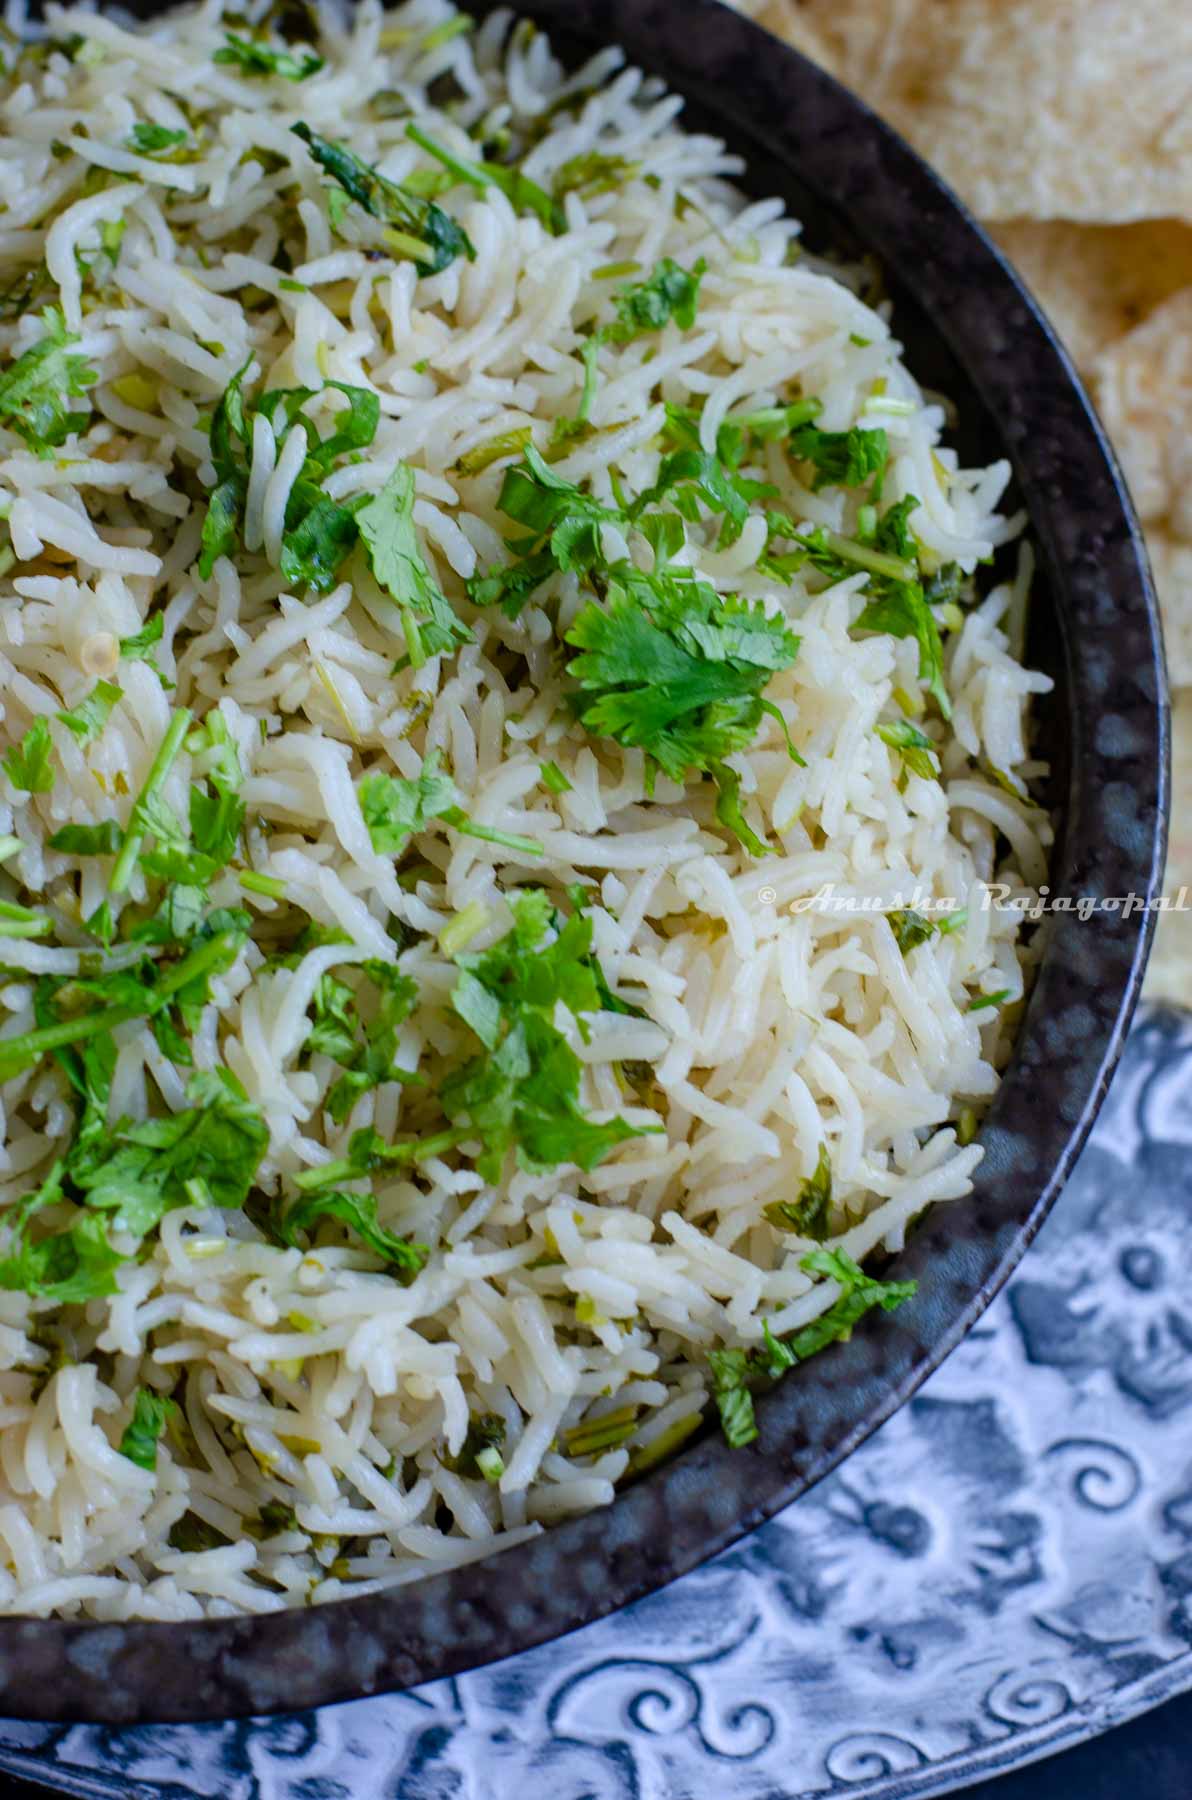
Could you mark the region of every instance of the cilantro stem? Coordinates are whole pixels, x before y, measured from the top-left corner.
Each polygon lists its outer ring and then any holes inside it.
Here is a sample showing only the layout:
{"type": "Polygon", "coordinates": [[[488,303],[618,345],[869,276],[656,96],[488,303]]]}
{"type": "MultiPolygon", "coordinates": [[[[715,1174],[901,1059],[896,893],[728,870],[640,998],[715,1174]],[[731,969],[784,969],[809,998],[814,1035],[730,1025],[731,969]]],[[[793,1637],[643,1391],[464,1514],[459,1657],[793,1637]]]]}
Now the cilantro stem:
{"type": "Polygon", "coordinates": [[[414,261],[429,261],[433,254],[432,247],[424,240],[395,228],[387,228],[383,233],[384,242],[398,255],[414,261]]]}
{"type": "Polygon", "coordinates": [[[239,884],[248,891],[276,899],[283,899],[286,894],[286,883],[280,878],[249,870],[237,871],[239,884]]]}
{"type": "Polygon", "coordinates": [[[609,1412],[594,1420],[585,1421],[563,1433],[563,1446],[568,1457],[586,1457],[615,1446],[636,1431],[638,1410],[636,1405],[631,1404],[609,1412]]]}
{"type": "Polygon", "coordinates": [[[668,1457],[703,1424],[703,1413],[695,1412],[674,1423],[646,1445],[637,1447],[631,1452],[626,1474],[637,1475],[668,1457]]]}
{"type": "Polygon", "coordinates": [[[108,1032],[131,1019],[155,1012],[179,990],[220,962],[226,962],[239,943],[240,933],[225,930],[200,944],[161,978],[151,989],[146,989],[144,1004],[109,1007],[5,1040],[0,1040],[0,1076],[7,1077],[52,1051],[108,1032]]]}
{"type": "Polygon", "coordinates": [[[900,582],[909,582],[917,579],[917,572],[914,566],[906,560],[886,554],[827,530],[823,540],[826,547],[842,559],[875,573],[900,582]]]}
{"type": "Polygon", "coordinates": [[[462,834],[486,841],[524,855],[540,857],[544,854],[544,848],[539,841],[514,834],[507,834],[491,828],[471,822],[461,823],[450,821],[462,834]]]}
{"type": "MultiPolygon", "coordinates": [[[[470,1134],[465,1129],[453,1129],[423,1138],[386,1146],[384,1157],[385,1163],[410,1161],[417,1163],[454,1147],[470,1134]]],[[[304,1191],[318,1190],[346,1180],[357,1179],[370,1172],[349,1156],[299,1172],[293,1178],[295,1186],[304,1191]]]]}
{"type": "Polygon", "coordinates": [[[113,895],[123,892],[127,887],[147,833],[136,822],[146,802],[159,793],[180,750],[192,722],[192,716],[189,708],[181,708],[174,715],[155,756],[145,783],[132,810],[122,846],[109,879],[108,892],[113,895]]]}
{"type": "Polygon", "coordinates": [[[456,156],[438,144],[414,124],[410,122],[406,129],[406,136],[440,163],[460,180],[482,194],[492,183],[492,178],[475,164],[456,156]]]}
{"type": "Polygon", "coordinates": [[[45,916],[31,915],[26,918],[10,918],[0,913],[0,938],[18,939],[29,939],[43,936],[51,930],[51,920],[45,916]]]}

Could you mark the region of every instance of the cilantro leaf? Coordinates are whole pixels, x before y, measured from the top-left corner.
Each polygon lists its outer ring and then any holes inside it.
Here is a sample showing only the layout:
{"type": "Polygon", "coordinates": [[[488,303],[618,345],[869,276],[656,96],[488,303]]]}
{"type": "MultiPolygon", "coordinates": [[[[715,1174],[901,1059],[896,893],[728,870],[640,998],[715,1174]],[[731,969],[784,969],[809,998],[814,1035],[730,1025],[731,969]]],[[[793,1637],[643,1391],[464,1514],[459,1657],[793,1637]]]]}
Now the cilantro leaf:
{"type": "Polygon", "coordinates": [[[320,976],[312,998],[313,1022],[304,1046],[306,1054],[325,1054],[344,1064],[356,1054],[355,1013],[356,998],[353,988],[327,971],[320,976]]]}
{"type": "Polygon", "coordinates": [[[813,482],[814,491],[831,486],[857,487],[874,477],[874,495],[878,497],[889,453],[889,442],[886,430],[879,428],[855,427],[843,432],[822,431],[811,423],[798,425],[791,433],[788,442],[793,455],[814,465],[816,472],[813,482]]]}
{"type": "Polygon", "coordinates": [[[829,1309],[789,1336],[778,1340],[766,1329],[764,1350],[758,1355],[764,1373],[772,1377],[818,1353],[831,1342],[849,1338],[854,1325],[876,1305],[889,1312],[914,1296],[918,1283],[911,1281],[890,1283],[869,1277],[845,1251],[820,1249],[802,1258],[800,1266],[806,1273],[823,1276],[838,1282],[842,1293],[829,1309]]]}
{"type": "Polygon", "coordinates": [[[799,1235],[822,1243],[829,1236],[832,1195],[832,1173],[826,1144],[821,1142],[816,1168],[801,1184],[797,1200],[770,1203],[763,1208],[763,1217],[777,1229],[793,1231],[799,1235]]]}
{"type": "Polygon", "coordinates": [[[909,637],[917,640],[919,647],[919,675],[934,697],[945,719],[951,718],[951,705],[944,682],[942,641],[934,616],[918,582],[892,582],[883,585],[873,599],[869,601],[856,621],[856,629],[883,632],[899,638],[909,637]]]}
{"type": "Polygon", "coordinates": [[[757,1439],[752,1390],[821,1351],[831,1342],[848,1338],[857,1322],[876,1305],[889,1312],[914,1295],[918,1287],[914,1281],[888,1283],[867,1276],[844,1250],[820,1250],[801,1258],[800,1266],[805,1272],[835,1280],[841,1289],[837,1300],[818,1317],[785,1338],[776,1338],[766,1322],[763,1346],[755,1350],[728,1348],[710,1352],[708,1360],[713,1395],[728,1444],[735,1449],[757,1439]]]}
{"type": "Polygon", "coordinates": [[[933,740],[909,719],[881,722],[875,728],[877,736],[885,743],[899,752],[903,768],[925,779],[938,779],[939,765],[933,740]]]}
{"type": "Polygon", "coordinates": [[[101,679],[78,706],[68,711],[59,711],[56,716],[84,745],[92,741],[103,729],[113,708],[123,697],[123,690],[118,686],[101,679]]]}
{"type": "Polygon", "coordinates": [[[720,541],[721,548],[735,542],[749,516],[751,502],[774,496],[776,491],[771,485],[740,476],[727,469],[718,455],[694,449],[676,451],[663,461],[656,484],[640,496],[632,510],[635,521],[646,508],[669,496],[682,516],[694,520],[699,517],[697,501],[701,500],[711,511],[724,515],[720,541]]]}
{"type": "Polygon", "coordinates": [[[177,1402],[145,1388],[138,1388],[135,1397],[133,1415],[121,1438],[118,1452],[145,1470],[156,1471],[158,1444],[171,1414],[177,1411],[177,1402]]]}
{"type": "MultiPolygon", "coordinates": [[[[580,350],[585,373],[580,405],[574,419],[557,419],[551,441],[557,443],[586,434],[598,381],[598,354],[603,344],[624,345],[649,332],[661,330],[673,319],[682,330],[690,329],[695,320],[700,284],[707,267],[702,258],[689,273],[668,257],[659,262],[647,280],[621,289],[617,297],[615,320],[595,331],[580,350]]],[[[572,164],[586,163],[587,158],[577,158],[572,164]]]]}
{"type": "Polygon", "coordinates": [[[572,704],[587,730],[639,748],[671,779],[681,783],[690,769],[714,774],[726,795],[721,818],[740,831],[736,777],[723,769],[725,757],[752,744],[764,712],[774,710],[762,693],[772,674],[793,664],[800,644],[780,616],[767,616],[763,604],[719,597],[713,588],[681,572],[651,576],[621,566],[610,575],[607,605],[589,604],[574,620],[564,640],[582,653],[567,668],[581,689],[572,704]]]}
{"type": "Polygon", "coordinates": [[[874,537],[875,546],[881,551],[915,563],[919,546],[909,525],[910,515],[921,505],[916,495],[911,494],[887,509],[877,522],[874,537]]]}
{"type": "Polygon", "coordinates": [[[394,966],[372,958],[361,966],[375,994],[372,1015],[366,1024],[360,1018],[357,995],[351,987],[326,973],[321,979],[314,998],[315,1019],[304,1048],[310,1053],[320,1052],[333,1058],[345,1070],[329,1090],[325,1106],[333,1119],[341,1124],[361,1095],[390,1080],[422,1086],[422,1078],[396,1064],[400,1029],[418,1001],[418,985],[394,966]]]}
{"type": "Polygon", "coordinates": [[[280,1221],[279,1231],[285,1242],[294,1247],[298,1242],[298,1231],[310,1232],[323,1218],[335,1219],[350,1227],[374,1254],[391,1265],[402,1280],[408,1282],[420,1272],[430,1252],[427,1246],[411,1242],[390,1232],[377,1222],[377,1198],[369,1193],[319,1189],[294,1201],[280,1221]]]}
{"type": "Polygon", "coordinates": [[[225,46],[214,53],[213,61],[219,64],[233,64],[239,66],[246,75],[257,76],[275,75],[296,83],[307,79],[324,67],[324,59],[308,49],[300,58],[287,49],[274,49],[258,41],[241,38],[225,31],[225,46]]]}
{"type": "Polygon", "coordinates": [[[739,1347],[710,1351],[708,1359],[712,1382],[712,1391],[726,1441],[733,1448],[740,1448],[756,1440],[758,1435],[752,1395],[748,1384],[753,1373],[749,1353],[739,1347]]]}
{"type": "Polygon", "coordinates": [[[122,1120],[110,1132],[110,1151],[103,1159],[75,1172],[74,1180],[90,1207],[111,1212],[113,1227],[142,1237],[155,1227],[168,1209],[195,1204],[232,1209],[243,1207],[270,1139],[262,1115],[225,1070],[195,1073],[186,1089],[193,1106],[173,1115],[140,1121],[122,1120]]]}
{"type": "Polygon", "coordinates": [[[104,855],[112,856],[117,853],[123,838],[123,831],[116,821],[108,819],[93,825],[73,824],[62,827],[50,837],[49,844],[50,848],[69,854],[81,856],[104,855]]]}
{"type": "Polygon", "coordinates": [[[321,484],[338,457],[372,445],[380,415],[379,396],[371,390],[335,381],[325,383],[323,389],[296,388],[270,390],[246,405],[242,388],[247,362],[231,380],[216,410],[211,427],[211,449],[216,478],[204,524],[199,571],[207,579],[218,557],[234,553],[248,489],[248,459],[253,417],[262,415],[270,421],[279,448],[296,426],[301,425],[308,445],[304,463],[287,499],[279,566],[287,581],[328,592],[359,536],[356,514],[365,503],[362,497],[342,504],[324,494],[321,484]],[[344,395],[348,404],[337,413],[330,435],[322,439],[315,421],[302,410],[306,402],[331,389],[344,395]]]}
{"type": "Polygon", "coordinates": [[[152,651],[162,638],[164,627],[163,616],[159,614],[152,618],[137,632],[119,640],[119,653],[121,660],[152,660],[152,651]]]}
{"type": "Polygon", "coordinates": [[[692,329],[698,305],[700,284],[707,266],[702,257],[689,273],[668,257],[660,261],[646,280],[622,289],[616,299],[616,321],[602,332],[605,341],[624,344],[645,333],[660,330],[672,320],[682,330],[692,329]]]}
{"type": "Polygon", "coordinates": [[[452,778],[440,769],[438,752],[427,754],[417,778],[392,777],[378,770],[366,775],[360,783],[359,794],[362,812],[374,850],[380,854],[398,856],[402,854],[411,836],[426,829],[431,821],[458,807],[459,796],[452,778]]]}
{"type": "Polygon", "coordinates": [[[52,761],[52,741],[48,723],[44,716],[39,716],[17,744],[13,745],[4,756],[2,766],[13,786],[20,790],[34,793],[49,792],[53,787],[57,776],[52,761]]]}
{"type": "Polygon", "coordinates": [[[886,915],[899,948],[904,957],[914,948],[930,939],[939,929],[934,922],[912,909],[897,909],[886,915]]]}
{"type": "Polygon", "coordinates": [[[370,215],[397,228],[389,240],[393,247],[414,256],[416,271],[423,276],[438,274],[461,255],[474,262],[475,249],[459,223],[434,203],[383,177],[379,172],[341,144],[325,139],[300,122],[290,128],[306,145],[312,158],[336,181],[350,199],[370,215]]]}
{"type": "Polygon", "coordinates": [[[516,619],[534,590],[558,570],[586,573],[602,561],[601,526],[605,523],[626,524],[625,515],[607,507],[553,471],[533,445],[528,445],[522,462],[505,471],[497,506],[505,515],[528,529],[530,536],[513,547],[529,553],[507,568],[495,568],[467,583],[468,595],[478,606],[499,603],[508,617],[516,619]]]}
{"type": "Polygon", "coordinates": [[[375,579],[399,607],[411,663],[416,669],[430,656],[453,653],[460,643],[472,641],[472,633],[459,617],[434,580],[421,552],[414,525],[415,481],[412,469],[400,461],[381,490],[357,511],[356,522],[375,579]]]}
{"type": "Polygon", "coordinates": [[[41,456],[47,456],[78,428],[87,414],[67,408],[67,399],[83,395],[98,379],[97,371],[90,367],[85,356],[70,353],[69,347],[81,341],[66,329],[60,310],[50,306],[41,314],[47,334],[20,357],[0,380],[0,419],[6,420],[41,456]]]}
{"type": "Polygon", "coordinates": [[[592,924],[587,914],[575,913],[563,923],[542,890],[523,889],[512,897],[513,929],[487,951],[457,958],[461,973],[452,997],[452,1007],[481,1043],[483,1050],[448,1076],[439,1093],[445,1113],[465,1136],[477,1135],[484,1145],[477,1167],[487,1181],[497,1181],[508,1151],[515,1147],[520,1167],[534,1172],[569,1161],[586,1170],[596,1166],[617,1144],[643,1133],[618,1117],[602,1125],[587,1118],[579,1105],[581,1063],[552,1021],[556,1004],[563,1003],[584,1030],[583,1015],[601,1006],[596,960],[591,951],[592,924]],[[544,942],[553,927],[556,937],[544,942]]]}
{"type": "Polygon", "coordinates": [[[125,141],[125,147],[137,154],[152,157],[177,148],[186,143],[188,133],[184,129],[174,130],[159,124],[136,121],[125,141]]]}
{"type": "Polygon", "coordinates": [[[380,854],[401,855],[412,834],[425,830],[433,819],[439,818],[461,833],[494,843],[521,854],[542,855],[542,846],[535,840],[504,833],[472,821],[460,806],[460,797],[451,777],[440,769],[438,751],[429,752],[416,779],[393,777],[377,770],[364,777],[359,788],[361,807],[374,849],[380,854]]]}
{"type": "Polygon", "coordinates": [[[81,1210],[67,1228],[34,1241],[29,1236],[23,1220],[10,1239],[6,1254],[0,1258],[0,1289],[22,1292],[36,1298],[47,1298],[59,1304],[82,1303],[93,1298],[116,1293],[118,1286],[114,1272],[128,1259],[110,1247],[105,1220],[100,1215],[81,1210]]]}

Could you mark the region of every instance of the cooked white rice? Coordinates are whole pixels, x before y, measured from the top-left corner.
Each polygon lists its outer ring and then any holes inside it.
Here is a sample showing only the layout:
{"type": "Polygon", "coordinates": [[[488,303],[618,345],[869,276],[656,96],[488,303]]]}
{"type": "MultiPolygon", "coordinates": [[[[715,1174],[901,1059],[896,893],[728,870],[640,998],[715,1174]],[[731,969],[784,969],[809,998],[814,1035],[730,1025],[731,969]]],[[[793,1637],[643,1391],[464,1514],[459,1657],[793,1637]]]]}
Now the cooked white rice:
{"type": "MultiPolygon", "coordinates": [[[[574,574],[553,577],[515,621],[464,599],[464,580],[506,556],[498,497],[508,457],[471,476],[456,465],[479,445],[528,425],[540,451],[580,402],[584,334],[611,316],[626,265],[707,262],[696,320],[603,349],[591,424],[553,469],[604,499],[655,479],[666,402],[702,406],[705,449],[724,418],[817,395],[822,429],[881,424],[891,440],[884,500],[919,496],[913,526],[928,555],[972,571],[1022,528],[997,512],[1009,467],[963,470],[944,441],[945,409],[905,369],[887,308],[864,303],[860,278],[793,253],[799,230],[777,201],[745,202],[729,184],[742,167],[717,141],[679,129],[680,102],[608,51],[568,77],[543,37],[500,14],[468,34],[444,0],[320,15],[322,69],[298,83],[213,61],[226,36],[218,0],[140,28],[50,6],[51,49],[9,58],[0,146],[0,287],[44,260],[48,279],[31,307],[0,324],[5,366],[45,335],[40,309],[52,301],[95,372],[77,433],[47,457],[0,424],[0,489],[11,542],[0,587],[0,749],[48,720],[58,779],[44,792],[0,782],[4,898],[55,913],[54,935],[5,938],[0,1037],[33,1030],[36,978],[116,965],[82,927],[103,899],[112,861],[49,849],[55,831],[127,816],[177,707],[221,710],[243,766],[248,825],[238,864],[284,884],[284,899],[245,890],[229,868],[212,883],[212,904],[251,909],[256,935],[214,984],[193,1036],[195,1065],[230,1069],[266,1120],[270,1143],[256,1182],[264,1209],[369,1124],[387,1139],[439,1129],[434,1096],[471,1041],[447,1005],[456,972],[437,935],[470,908],[472,952],[504,936],[511,886],[589,884],[595,946],[611,990],[643,1011],[559,1020],[583,1062],[587,1113],[665,1129],[624,1142],[587,1174],[568,1164],[484,1182],[467,1147],[372,1181],[382,1224],[431,1248],[408,1286],[333,1220],[310,1250],[277,1247],[238,1211],[180,1206],[117,1272],[118,1293],[71,1305],[0,1293],[0,1607],[34,1614],[180,1619],[325,1601],[476,1559],[611,1497],[644,1446],[677,1443],[708,1400],[707,1353],[810,1321],[840,1292],[799,1266],[813,1244],[765,1221],[765,1206],[793,1198],[826,1144],[833,1180],[832,1248],[897,1248],[913,1215],[967,1194],[980,1153],[971,1126],[997,1087],[1026,977],[1019,913],[980,904],[988,879],[1025,893],[1045,876],[1047,819],[1026,800],[1028,702],[1051,684],[1019,661],[1031,565],[952,616],[945,643],[952,726],[930,713],[941,779],[910,773],[874,729],[921,692],[914,641],[850,631],[865,603],[863,571],[828,588],[809,566],[785,583],[756,569],[764,527],[716,549],[716,520],[688,526],[686,560],[721,592],[762,600],[797,623],[799,654],[767,687],[806,762],[792,762],[773,718],[733,760],[747,817],[776,853],[752,857],[717,820],[711,781],[647,785],[642,752],[587,733],[568,713],[558,640],[588,598],[574,574]],[[212,410],[248,358],[245,391],[339,381],[377,391],[382,416],[372,444],[329,477],[335,498],[378,491],[400,459],[417,472],[416,522],[426,563],[475,636],[455,654],[391,673],[405,646],[368,579],[344,579],[323,597],[286,583],[277,567],[300,432],[282,450],[258,415],[241,549],[198,576],[212,410]],[[423,279],[357,206],[332,227],[325,178],[289,128],[300,119],[400,180],[428,161],[404,136],[411,111],[439,141],[468,152],[468,128],[531,138],[524,171],[545,188],[568,160],[595,149],[636,166],[608,191],[569,193],[561,236],[494,190],[445,192],[477,255],[423,279]],[[303,1050],[319,975],[398,956],[421,996],[401,1035],[400,1062],[430,1087],[382,1082],[338,1125],[323,1106],[338,1066],[303,1050]],[[355,786],[366,767],[411,776],[438,747],[473,820],[541,843],[536,859],[432,823],[401,864],[372,850],[355,786]],[[138,1388],[176,1396],[190,1428],[166,1430],[153,1471],[119,1453],[138,1388]],[[918,893],[969,906],[966,924],[901,954],[888,914],[918,893]],[[503,1422],[499,1480],[452,1468],[476,1415],[503,1422]],[[629,1406],[634,1430],[594,1458],[567,1452],[575,1424],[629,1406]],[[57,722],[103,677],[123,694],[90,744],[57,722]],[[264,960],[311,919],[351,939],[265,973],[264,960]],[[188,134],[189,156],[175,162],[123,148],[137,120],[188,134]],[[118,643],[161,613],[157,664],[119,657],[118,643]],[[871,911],[790,910],[828,885],[871,899],[871,911]],[[109,222],[124,224],[114,260],[102,261],[109,222]],[[571,781],[560,795],[542,782],[544,762],[571,781]],[[622,1065],[653,1065],[635,1089],[622,1065]]],[[[0,1202],[33,1190],[76,1129],[68,1080],[48,1058],[1,1086],[0,1202]]],[[[120,1026],[109,1119],[178,1112],[189,1080],[140,1018],[120,1026]]],[[[812,492],[775,441],[749,463],[798,522],[856,535],[860,490],[812,492]]],[[[183,748],[164,791],[181,817],[196,763],[183,748]]],[[[125,897],[129,920],[148,909],[140,870],[125,897]]]]}

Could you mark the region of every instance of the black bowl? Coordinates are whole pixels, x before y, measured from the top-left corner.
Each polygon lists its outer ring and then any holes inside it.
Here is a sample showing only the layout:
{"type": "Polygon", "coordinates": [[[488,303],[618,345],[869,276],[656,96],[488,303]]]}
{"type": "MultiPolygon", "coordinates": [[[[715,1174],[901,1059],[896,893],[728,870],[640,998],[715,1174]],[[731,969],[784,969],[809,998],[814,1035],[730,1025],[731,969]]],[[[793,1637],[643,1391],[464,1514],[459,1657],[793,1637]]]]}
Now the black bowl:
{"type": "MultiPolygon", "coordinates": [[[[1137,996],[1155,915],[1122,909],[1081,920],[1072,912],[1055,914],[1015,1055],[980,1135],[986,1152],[970,1199],[932,1210],[891,1273],[919,1281],[917,1298],[825,1352],[758,1403],[759,1443],[731,1452],[712,1428],[601,1510],[491,1559],[379,1595],[298,1612],[179,1625],[0,1620],[4,1714],[47,1720],[198,1720],[306,1708],[440,1678],[547,1641],[645,1595],[727,1546],[824,1476],[912,1393],[976,1321],[1029,1244],[1072,1167],[1107,1088],[1137,996]]],[[[1108,445],[1066,358],[1017,278],[953,196],[901,140],[831,78],[713,0],[527,0],[521,9],[547,28],[568,59],[613,41],[689,99],[688,118],[713,129],[749,159],[748,189],[786,197],[811,241],[875,252],[887,273],[910,368],[959,403],[963,454],[981,464],[1008,455],[1041,559],[1031,657],[1058,682],[1043,721],[1060,830],[1050,878],[1053,895],[1153,898],[1161,884],[1168,791],[1169,724],[1159,623],[1139,532],[1108,445]]]]}

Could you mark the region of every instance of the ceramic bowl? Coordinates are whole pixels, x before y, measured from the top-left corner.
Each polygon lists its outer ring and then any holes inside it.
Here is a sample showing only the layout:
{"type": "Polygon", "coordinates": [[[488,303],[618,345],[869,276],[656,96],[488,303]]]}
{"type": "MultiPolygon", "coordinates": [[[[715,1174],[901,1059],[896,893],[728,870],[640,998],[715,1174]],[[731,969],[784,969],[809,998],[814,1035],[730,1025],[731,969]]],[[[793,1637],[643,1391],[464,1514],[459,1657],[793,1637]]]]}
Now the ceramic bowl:
{"type": "MultiPolygon", "coordinates": [[[[722,1549],[823,1477],[898,1406],[971,1328],[1026,1248],[1071,1168],[1106,1090],[1137,996],[1155,917],[1125,910],[1053,915],[1016,1051],[980,1134],[985,1151],[971,1198],[931,1211],[889,1273],[919,1281],[917,1298],[814,1359],[758,1402],[759,1442],[732,1452],[712,1426],[602,1510],[566,1523],[495,1558],[379,1594],[299,1612],[171,1625],[0,1620],[0,1707],[6,1715],[51,1720],[194,1720],[306,1708],[443,1677],[555,1638],[647,1594],[722,1549]]],[[[872,252],[883,267],[910,368],[959,405],[961,456],[977,464],[1008,456],[1041,562],[1029,657],[1056,677],[1056,694],[1038,707],[1059,830],[1049,882],[1054,895],[1149,898],[1161,884],[1168,778],[1168,718],[1158,618],[1137,525],[1105,438],[1064,354],[1011,269],[933,172],[847,90],[716,0],[527,0],[522,9],[547,30],[568,60],[612,42],[687,98],[687,122],[716,131],[748,160],[747,190],[784,196],[812,244],[872,252]]]]}

